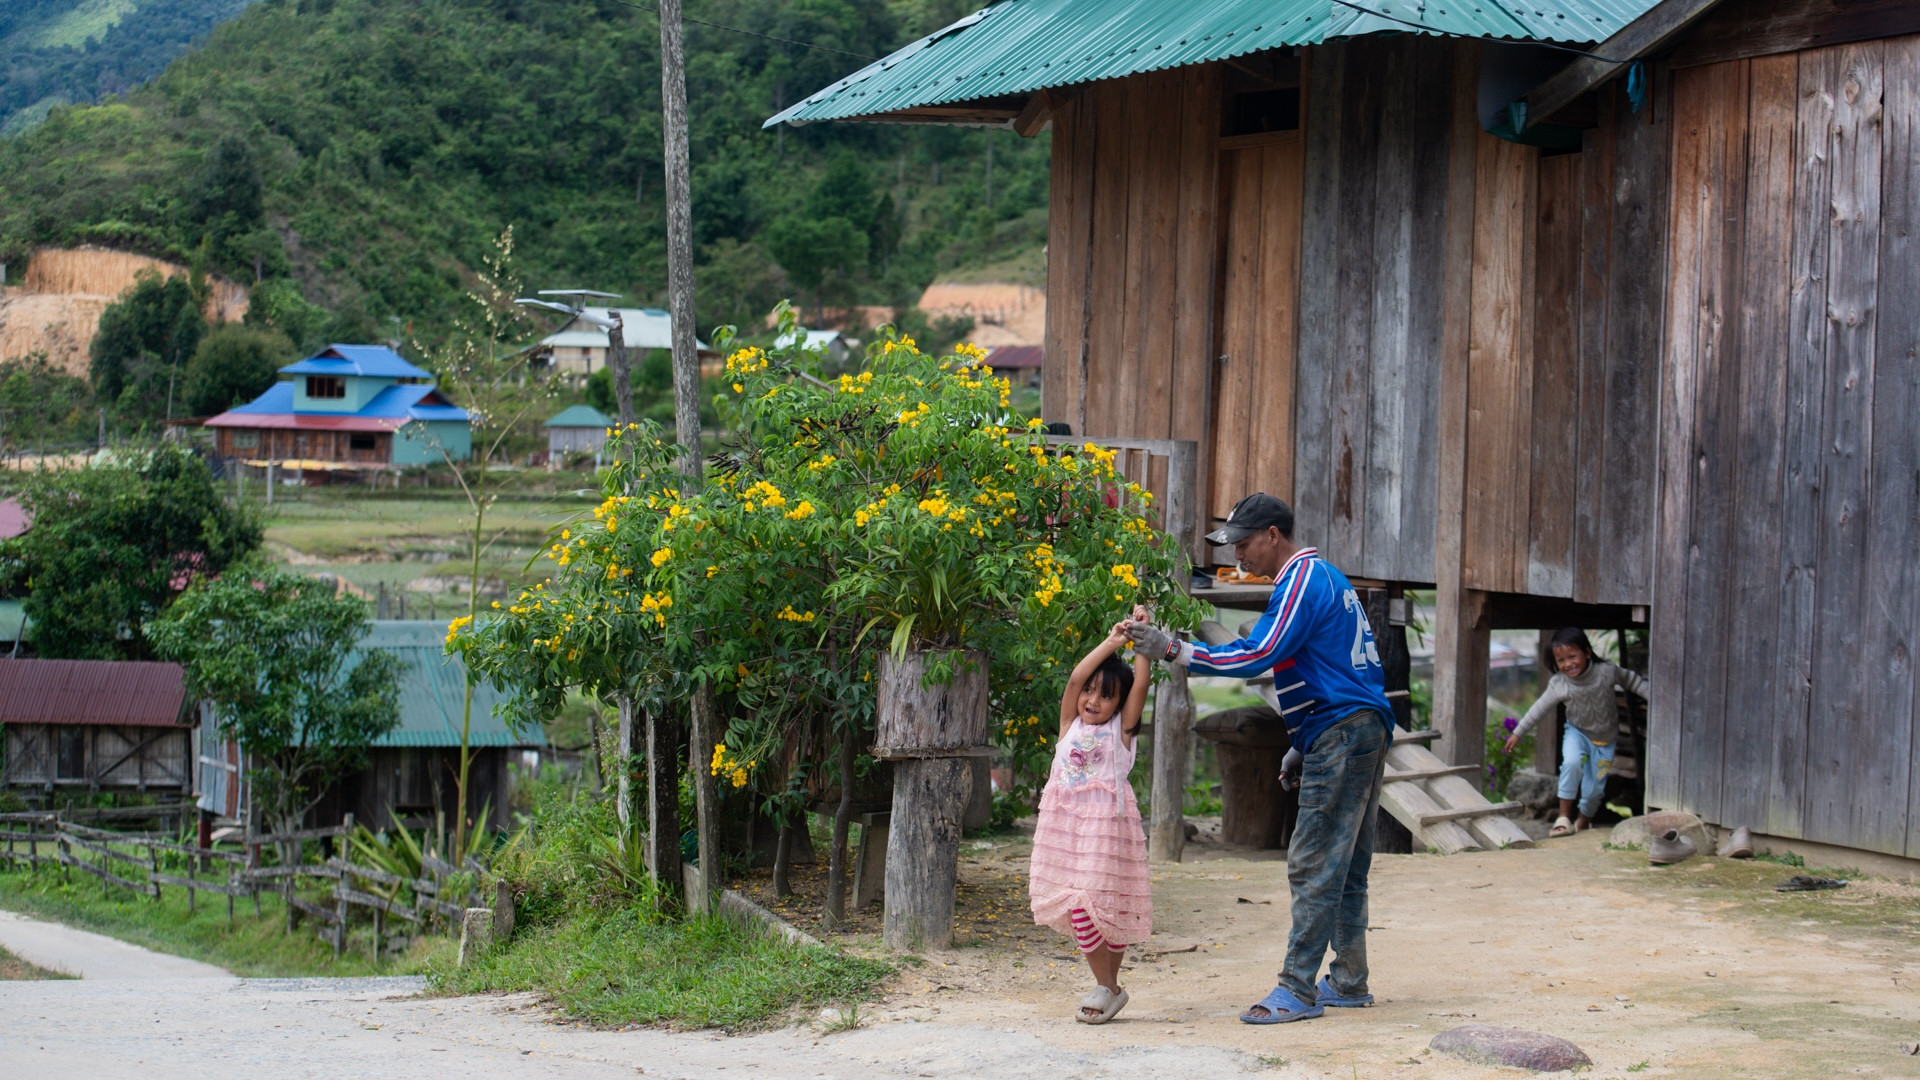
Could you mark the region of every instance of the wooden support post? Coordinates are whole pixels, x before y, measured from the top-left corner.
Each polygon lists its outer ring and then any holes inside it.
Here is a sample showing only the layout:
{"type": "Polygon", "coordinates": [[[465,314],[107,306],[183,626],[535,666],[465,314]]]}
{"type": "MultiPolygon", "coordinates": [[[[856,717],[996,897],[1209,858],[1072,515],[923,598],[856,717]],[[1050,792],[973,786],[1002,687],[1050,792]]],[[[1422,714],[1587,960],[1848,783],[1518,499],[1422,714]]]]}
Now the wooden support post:
{"type": "Polygon", "coordinates": [[[1436,615],[1432,726],[1442,734],[1438,753],[1449,765],[1478,764],[1483,757],[1486,674],[1491,625],[1487,593],[1465,588],[1464,544],[1469,403],[1469,349],[1472,312],[1476,179],[1480,130],[1478,121],[1479,45],[1473,42],[1456,42],[1452,109],[1448,145],[1448,181],[1438,418],[1438,488],[1436,506],[1436,615]]]}
{"type": "Polygon", "coordinates": [[[1175,665],[1158,689],[1154,705],[1152,782],[1150,807],[1151,821],[1148,837],[1150,860],[1179,862],[1182,858],[1185,838],[1184,805],[1184,785],[1189,770],[1188,757],[1194,708],[1186,668],[1175,665]]]}
{"type": "MultiPolygon", "coordinates": [[[[632,830],[631,822],[632,806],[631,780],[632,776],[631,761],[634,749],[635,708],[630,694],[622,693],[616,697],[617,716],[616,814],[620,829],[618,841],[623,851],[632,830]]],[[[652,771],[652,745],[648,744],[649,776],[652,771]]],[[[659,872],[649,860],[648,865],[657,876],[659,872]]],[[[651,830],[653,823],[650,807],[648,822],[651,830]]],[[[651,727],[647,736],[651,740],[651,727]]]]}
{"type": "MultiPolygon", "coordinates": [[[[1532,765],[1533,771],[1546,776],[1556,776],[1558,768],[1558,749],[1561,736],[1560,719],[1564,714],[1564,705],[1540,721],[1535,730],[1535,744],[1532,765]]],[[[1550,647],[1553,630],[1541,629],[1538,636],[1537,659],[1539,670],[1539,689],[1542,693],[1556,669],[1550,647]]]]}
{"type": "Polygon", "coordinates": [[[725,885],[719,866],[719,795],[717,778],[707,766],[707,756],[720,739],[716,700],[710,688],[699,687],[692,694],[692,778],[695,794],[698,871],[697,888],[689,891],[687,906],[691,914],[711,914],[716,911],[717,893],[725,885]]]}

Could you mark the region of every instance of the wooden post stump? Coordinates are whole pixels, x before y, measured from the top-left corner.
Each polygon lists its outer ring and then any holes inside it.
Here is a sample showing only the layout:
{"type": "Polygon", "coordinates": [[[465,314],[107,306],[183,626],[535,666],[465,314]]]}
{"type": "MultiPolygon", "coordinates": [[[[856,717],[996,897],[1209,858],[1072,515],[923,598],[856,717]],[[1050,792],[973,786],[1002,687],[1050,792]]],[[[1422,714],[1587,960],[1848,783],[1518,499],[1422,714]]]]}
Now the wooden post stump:
{"type": "Polygon", "coordinates": [[[951,947],[958,855],[963,819],[972,791],[973,759],[985,749],[988,700],[986,656],[971,650],[965,654],[910,652],[900,657],[883,653],[878,667],[876,757],[897,760],[887,851],[883,940],[889,948],[904,950],[945,949],[951,947]],[[929,685],[926,676],[931,667],[950,658],[956,669],[946,685],[929,685]]]}
{"type": "Polygon", "coordinates": [[[1181,861],[1185,839],[1184,798],[1189,766],[1190,733],[1194,710],[1186,668],[1175,665],[1159,688],[1155,703],[1152,742],[1153,752],[1149,839],[1149,858],[1158,861],[1181,861]]]}

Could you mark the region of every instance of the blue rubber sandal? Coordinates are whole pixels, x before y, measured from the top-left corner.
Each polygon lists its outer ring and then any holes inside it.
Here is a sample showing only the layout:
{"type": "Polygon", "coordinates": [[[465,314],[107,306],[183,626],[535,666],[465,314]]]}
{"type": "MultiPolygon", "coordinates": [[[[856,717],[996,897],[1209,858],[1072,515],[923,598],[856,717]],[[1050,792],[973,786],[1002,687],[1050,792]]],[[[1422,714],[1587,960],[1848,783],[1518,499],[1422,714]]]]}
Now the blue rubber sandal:
{"type": "Polygon", "coordinates": [[[1267,996],[1238,1017],[1244,1024],[1265,1025],[1293,1022],[1323,1016],[1324,1010],[1319,1004],[1307,1005],[1283,986],[1277,986],[1267,996]],[[1265,1017],[1251,1016],[1251,1008],[1264,1007],[1269,1014],[1265,1017]]]}
{"type": "Polygon", "coordinates": [[[1317,1003],[1325,1007],[1346,1008],[1358,1008],[1370,1006],[1374,1001],[1373,995],[1366,994],[1350,997],[1339,995],[1333,988],[1329,976],[1323,976],[1317,985],[1317,1003]]]}

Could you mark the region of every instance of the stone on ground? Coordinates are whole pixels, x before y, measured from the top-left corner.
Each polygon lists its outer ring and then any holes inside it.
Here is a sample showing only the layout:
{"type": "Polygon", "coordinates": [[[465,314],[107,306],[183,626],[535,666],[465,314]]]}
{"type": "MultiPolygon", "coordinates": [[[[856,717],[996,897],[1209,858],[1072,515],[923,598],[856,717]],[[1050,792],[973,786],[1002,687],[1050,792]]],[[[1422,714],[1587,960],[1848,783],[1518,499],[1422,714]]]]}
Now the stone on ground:
{"type": "Polygon", "coordinates": [[[1660,811],[1631,818],[1619,823],[1613,828],[1609,840],[1614,845],[1647,848],[1651,837],[1672,829],[1691,839],[1697,852],[1713,852],[1716,848],[1714,830],[1694,814],[1678,811],[1660,811]]]}
{"type": "Polygon", "coordinates": [[[1491,1025],[1472,1024],[1455,1027],[1442,1032],[1431,1041],[1430,1048],[1488,1065],[1517,1067],[1542,1072],[1558,1072],[1592,1064],[1591,1060],[1579,1047],[1563,1039],[1540,1033],[1491,1025]]]}

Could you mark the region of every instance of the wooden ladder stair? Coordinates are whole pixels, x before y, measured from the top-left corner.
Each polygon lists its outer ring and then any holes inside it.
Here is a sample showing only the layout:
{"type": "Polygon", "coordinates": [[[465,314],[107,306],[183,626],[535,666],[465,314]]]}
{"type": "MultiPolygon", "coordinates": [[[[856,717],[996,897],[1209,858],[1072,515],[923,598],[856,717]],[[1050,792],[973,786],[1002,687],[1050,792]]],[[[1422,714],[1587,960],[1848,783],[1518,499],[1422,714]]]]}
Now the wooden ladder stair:
{"type": "Polygon", "coordinates": [[[1533,847],[1533,840],[1506,814],[1521,807],[1517,802],[1492,803],[1466,776],[1480,770],[1481,765],[1449,766],[1424,745],[1440,736],[1436,731],[1410,732],[1396,727],[1381,795],[1381,806],[1412,833],[1415,844],[1445,854],[1486,849],[1533,847]]]}

